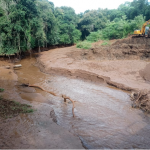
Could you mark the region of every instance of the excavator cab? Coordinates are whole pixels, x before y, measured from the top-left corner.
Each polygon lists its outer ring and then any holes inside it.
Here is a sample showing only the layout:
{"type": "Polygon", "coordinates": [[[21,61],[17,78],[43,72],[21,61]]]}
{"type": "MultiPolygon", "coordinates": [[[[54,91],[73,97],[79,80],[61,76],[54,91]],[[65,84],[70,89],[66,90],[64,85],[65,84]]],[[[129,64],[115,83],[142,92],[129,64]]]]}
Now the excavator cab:
{"type": "Polygon", "coordinates": [[[134,33],[134,35],[142,35],[141,30],[135,30],[134,33]]]}

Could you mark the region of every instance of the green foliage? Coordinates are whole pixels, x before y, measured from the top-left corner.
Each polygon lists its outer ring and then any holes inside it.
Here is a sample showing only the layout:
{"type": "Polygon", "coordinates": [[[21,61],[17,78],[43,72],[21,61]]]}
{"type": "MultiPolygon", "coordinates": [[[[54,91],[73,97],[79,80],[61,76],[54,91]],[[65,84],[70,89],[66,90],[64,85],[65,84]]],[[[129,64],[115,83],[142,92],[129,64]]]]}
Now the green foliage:
{"type": "Polygon", "coordinates": [[[55,10],[55,14],[58,24],[58,43],[61,44],[73,44],[77,42],[79,39],[80,41],[81,32],[78,30],[76,28],[78,20],[77,15],[76,16],[75,12],[72,8],[68,7],[62,7],[58,8],[58,6],[55,10]]]}
{"type": "Polygon", "coordinates": [[[81,41],[83,42],[78,42],[76,46],[78,48],[86,49],[90,49],[92,46],[91,42],[87,41],[81,41]]]}
{"type": "Polygon", "coordinates": [[[3,92],[5,90],[2,88],[0,88],[0,92],[3,92]]]}
{"type": "Polygon", "coordinates": [[[135,17],[135,19],[133,20],[128,20],[127,21],[126,16],[122,16],[124,17],[116,22],[113,21],[113,22],[108,23],[107,27],[102,31],[104,39],[115,39],[124,38],[129,34],[133,34],[134,30],[139,29],[141,29],[142,26],[145,21],[144,22],[144,17],[142,15],[135,17]]]}
{"type": "Polygon", "coordinates": [[[78,26],[78,30],[79,28],[82,32],[82,39],[85,39],[90,33],[91,32],[92,32],[105,28],[107,20],[107,17],[105,15],[105,11],[100,9],[98,10],[96,10],[86,11],[83,16],[79,21],[78,26]]]}
{"type": "Polygon", "coordinates": [[[5,99],[2,97],[0,97],[0,117],[7,119],[7,118],[11,118],[18,115],[18,114],[23,113],[32,113],[35,111],[31,108],[32,106],[26,104],[22,104],[18,102],[14,101],[12,101],[5,99]]]}
{"type": "Polygon", "coordinates": [[[89,36],[85,39],[88,39],[86,40],[92,42],[96,42],[102,38],[102,32],[100,31],[96,31],[98,32],[91,32],[89,36]]]}
{"type": "Polygon", "coordinates": [[[110,44],[110,42],[109,41],[105,41],[100,45],[105,46],[109,46],[110,44]]]}
{"type": "Polygon", "coordinates": [[[87,40],[94,42],[97,39],[105,40],[125,38],[128,34],[133,34],[134,30],[139,29],[141,29],[142,26],[145,21],[144,22],[144,17],[142,15],[135,17],[134,20],[127,20],[125,15],[121,19],[117,18],[113,21],[112,22],[108,21],[106,27],[107,28],[105,28],[100,31],[94,33],[92,37],[91,35],[93,34],[90,34],[87,38],[87,40]],[[96,38],[97,37],[99,38],[96,38]]]}
{"type": "Polygon", "coordinates": [[[91,10],[85,11],[84,14],[80,14],[79,18],[80,17],[78,25],[78,29],[82,32],[82,37],[81,35],[82,40],[87,39],[88,39],[87,36],[89,36],[90,32],[96,32],[99,30],[103,31],[101,30],[105,29],[104,34],[103,33],[104,38],[109,37],[109,39],[117,38],[121,38],[126,36],[133,31],[134,28],[138,28],[137,25],[140,26],[140,24],[144,23],[145,21],[150,19],[150,5],[148,2],[148,0],[133,0],[133,2],[126,2],[118,7],[118,9],[113,9],[111,10],[105,9],[91,10]],[[144,22],[141,18],[141,23],[137,22],[134,22],[136,21],[135,18],[135,17],[143,15],[144,17],[145,15],[144,22]],[[117,31],[118,29],[119,27],[119,32],[117,31]],[[130,20],[134,20],[133,22],[130,20]],[[124,18],[122,17],[127,16],[124,18]],[[109,34],[110,32],[110,36],[109,34]]]}
{"type": "Polygon", "coordinates": [[[0,0],[0,54],[4,54],[9,55],[16,53],[18,54],[27,50],[31,50],[36,47],[46,47],[50,45],[65,45],[77,43],[80,40],[86,40],[91,42],[95,42],[102,38],[103,40],[110,39],[125,38],[128,34],[132,34],[135,29],[141,29],[142,24],[146,21],[150,19],[150,3],[146,0],[134,0],[131,2],[126,2],[122,4],[117,9],[107,10],[109,9],[88,10],[83,13],[76,14],[73,8],[64,6],[55,8],[54,3],[47,0],[0,0]]]}

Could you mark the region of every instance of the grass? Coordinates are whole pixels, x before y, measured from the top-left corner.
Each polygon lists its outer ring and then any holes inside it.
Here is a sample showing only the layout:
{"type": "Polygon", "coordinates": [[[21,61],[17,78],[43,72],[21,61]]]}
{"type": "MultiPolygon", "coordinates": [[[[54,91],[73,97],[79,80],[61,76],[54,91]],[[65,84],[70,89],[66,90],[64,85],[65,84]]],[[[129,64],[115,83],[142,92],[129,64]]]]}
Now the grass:
{"type": "Polygon", "coordinates": [[[32,106],[26,104],[22,104],[18,102],[14,101],[7,100],[5,99],[1,96],[0,97],[0,117],[3,118],[8,119],[6,118],[11,118],[23,113],[32,113],[35,111],[31,108],[32,106]]]}
{"type": "Polygon", "coordinates": [[[2,88],[0,88],[0,92],[3,92],[5,90],[2,88]]]}
{"type": "Polygon", "coordinates": [[[105,41],[100,45],[105,46],[109,46],[110,44],[110,42],[109,41],[105,41]]]}
{"type": "Polygon", "coordinates": [[[78,42],[76,46],[78,48],[86,49],[90,49],[92,46],[91,42],[87,41],[81,41],[83,42],[78,42]]]}

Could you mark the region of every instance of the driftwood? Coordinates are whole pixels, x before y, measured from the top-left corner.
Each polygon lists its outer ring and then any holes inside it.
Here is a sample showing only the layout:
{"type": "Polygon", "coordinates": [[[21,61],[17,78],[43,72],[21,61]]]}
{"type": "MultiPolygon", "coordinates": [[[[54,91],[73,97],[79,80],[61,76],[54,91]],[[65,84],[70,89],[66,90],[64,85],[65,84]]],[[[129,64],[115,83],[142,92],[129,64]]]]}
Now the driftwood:
{"type": "Polygon", "coordinates": [[[132,101],[133,101],[132,107],[136,108],[136,107],[141,109],[146,112],[150,112],[150,104],[149,106],[150,103],[149,102],[150,100],[148,96],[148,92],[140,91],[138,92],[132,92],[130,96],[132,101]]]}
{"type": "Polygon", "coordinates": [[[73,117],[75,117],[74,110],[75,106],[75,102],[69,97],[65,96],[67,95],[62,95],[62,98],[64,98],[64,102],[66,102],[67,99],[71,101],[73,105],[72,109],[73,117]]]}
{"type": "Polygon", "coordinates": [[[65,95],[58,95],[55,93],[51,91],[48,91],[44,89],[40,86],[27,84],[22,84],[22,86],[33,87],[38,88],[44,91],[53,95],[54,96],[58,96],[64,98],[64,102],[66,102],[67,99],[71,101],[73,105],[72,110],[73,117],[75,117],[74,111],[75,105],[75,101],[74,101],[69,97],[68,97],[65,95]]]}
{"type": "MultiPolygon", "coordinates": [[[[14,65],[13,68],[18,68],[23,66],[20,64],[18,65],[14,65]]],[[[10,66],[5,66],[6,69],[10,69],[12,67],[10,66]]]]}
{"type": "Polygon", "coordinates": [[[28,87],[35,87],[40,89],[44,91],[53,95],[53,96],[57,96],[54,92],[48,91],[47,91],[41,87],[40,86],[32,85],[28,85],[28,87]]]}

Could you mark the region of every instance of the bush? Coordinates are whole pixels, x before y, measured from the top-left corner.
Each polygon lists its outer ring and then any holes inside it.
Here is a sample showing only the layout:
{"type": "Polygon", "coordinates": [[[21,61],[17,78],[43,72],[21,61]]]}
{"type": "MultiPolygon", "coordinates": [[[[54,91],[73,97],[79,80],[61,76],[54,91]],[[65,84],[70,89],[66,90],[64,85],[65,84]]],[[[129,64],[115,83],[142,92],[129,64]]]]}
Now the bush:
{"type": "Polygon", "coordinates": [[[102,34],[101,31],[96,31],[98,32],[91,32],[89,36],[87,37],[87,41],[93,42],[97,42],[98,41],[102,38],[102,34]]]}
{"type": "MultiPolygon", "coordinates": [[[[95,32],[91,32],[89,36],[87,37],[87,41],[94,42],[95,42],[101,39],[102,40],[119,39],[124,38],[128,36],[128,34],[133,34],[134,30],[139,29],[141,29],[142,26],[145,21],[145,17],[144,19],[143,15],[140,15],[136,17],[135,16],[134,20],[128,20],[127,21],[126,16],[122,16],[122,18],[115,18],[112,22],[108,21],[105,28],[100,31],[95,32]]],[[[106,44],[107,46],[106,42],[104,45],[106,44]]]]}
{"type": "Polygon", "coordinates": [[[3,92],[5,90],[2,88],[0,88],[0,92],[3,92]]]}
{"type": "Polygon", "coordinates": [[[134,20],[126,20],[126,16],[123,16],[122,19],[117,19],[111,22],[108,22],[106,28],[105,27],[102,31],[102,35],[103,39],[119,39],[124,38],[128,36],[128,34],[133,34],[134,30],[139,29],[141,29],[142,26],[145,21],[144,22],[144,17],[141,15],[136,17],[135,16],[134,20]]]}
{"type": "Polygon", "coordinates": [[[77,43],[76,47],[79,48],[86,49],[90,49],[92,46],[91,42],[88,41],[85,41],[77,43]]]}

